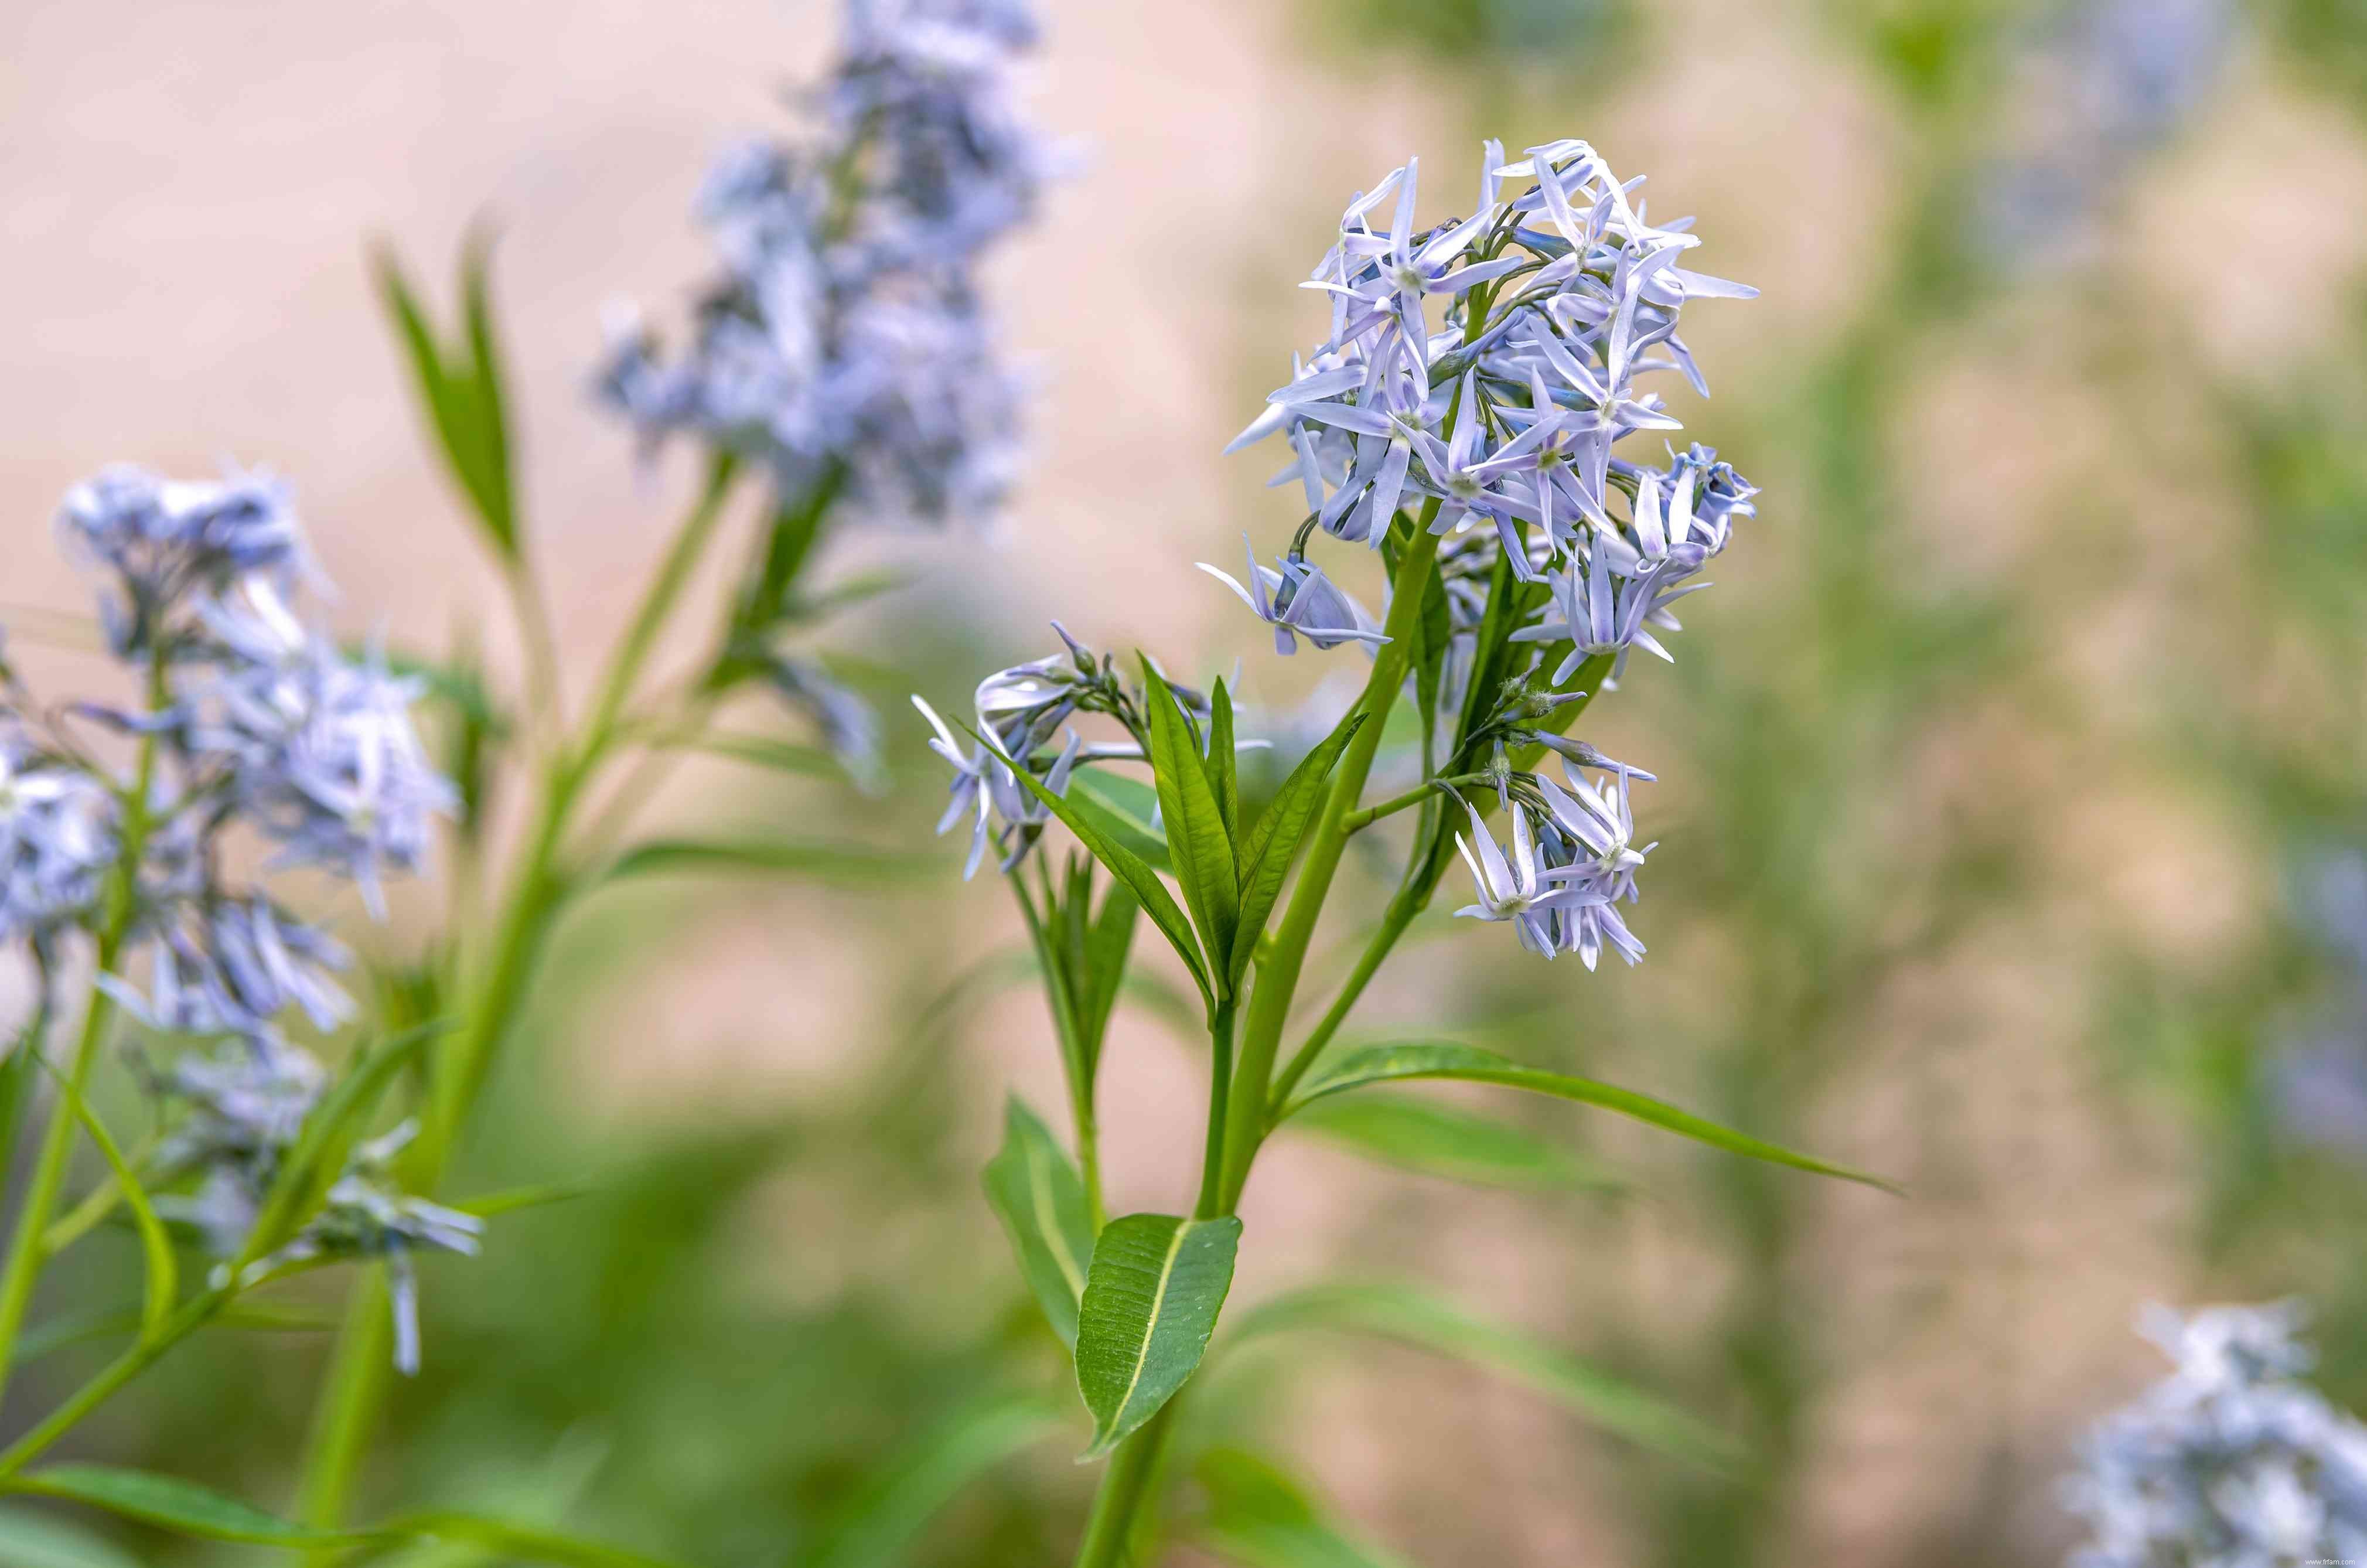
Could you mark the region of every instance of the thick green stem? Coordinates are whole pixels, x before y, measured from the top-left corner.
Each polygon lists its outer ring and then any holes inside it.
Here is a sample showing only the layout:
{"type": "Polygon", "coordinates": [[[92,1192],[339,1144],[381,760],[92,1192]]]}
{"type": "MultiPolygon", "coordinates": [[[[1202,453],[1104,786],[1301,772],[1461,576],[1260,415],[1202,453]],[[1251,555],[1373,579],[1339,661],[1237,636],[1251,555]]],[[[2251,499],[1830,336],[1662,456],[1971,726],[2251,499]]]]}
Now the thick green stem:
{"type": "MultiPolygon", "coordinates": [[[[1235,1004],[1229,997],[1218,1006],[1209,1026],[1212,1059],[1212,1074],[1202,1182],[1194,1218],[1211,1219],[1229,1211],[1223,1199],[1229,1108],[1233,1094],[1235,1004]]],[[[1240,1086],[1246,1098],[1251,1085],[1245,1077],[1240,1086]]]]}
{"type": "Polygon", "coordinates": [[[1439,506],[1434,499],[1423,506],[1392,585],[1392,600],[1385,632],[1391,640],[1380,645],[1359,708],[1366,719],[1340,760],[1317,824],[1308,836],[1303,865],[1268,960],[1261,961],[1245,1020],[1236,1076],[1245,1091],[1233,1096],[1226,1133],[1225,1167],[1217,1211],[1229,1212],[1237,1204],[1264,1131],[1268,1085],[1305,956],[1350,835],[1347,819],[1353,814],[1378,748],[1387,716],[1406,677],[1422,599],[1439,567],[1436,542],[1427,531],[1439,506]]]}
{"type": "MultiPolygon", "coordinates": [[[[115,1010],[113,998],[96,980],[115,975],[137,910],[139,872],[151,826],[151,798],[155,783],[158,741],[153,733],[142,738],[132,784],[123,804],[124,821],[116,863],[110,874],[96,948],[96,974],[62,1089],[51,1108],[30,1181],[16,1219],[5,1266],[0,1266],[0,1392],[5,1392],[17,1338],[47,1253],[45,1244],[74,1144],[77,1123],[74,1108],[83,1096],[115,1010]]],[[[151,711],[164,709],[169,696],[162,647],[150,653],[146,696],[151,711]]],[[[36,1049],[38,1042],[28,1040],[24,1049],[36,1049]]]]}
{"type": "Polygon", "coordinates": [[[1179,1392],[1135,1433],[1122,1440],[1111,1456],[1096,1493],[1074,1568],[1144,1568],[1135,1562],[1132,1549],[1142,1533],[1141,1517],[1155,1494],[1155,1485],[1183,1394],[1179,1392]]]}

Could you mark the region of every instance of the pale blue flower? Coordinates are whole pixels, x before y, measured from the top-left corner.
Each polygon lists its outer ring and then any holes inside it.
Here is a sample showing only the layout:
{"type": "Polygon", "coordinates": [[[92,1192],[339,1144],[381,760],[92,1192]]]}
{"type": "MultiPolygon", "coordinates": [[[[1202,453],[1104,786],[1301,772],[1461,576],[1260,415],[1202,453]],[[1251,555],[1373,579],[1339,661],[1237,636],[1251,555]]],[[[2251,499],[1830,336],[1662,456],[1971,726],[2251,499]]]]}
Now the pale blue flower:
{"type": "Polygon", "coordinates": [[[1389,641],[1368,613],[1317,567],[1296,556],[1277,557],[1277,569],[1259,565],[1250,547],[1248,585],[1210,563],[1198,563],[1199,569],[1227,585],[1262,620],[1274,628],[1275,652],[1285,656],[1297,652],[1297,638],[1303,635],[1320,651],[1348,642],[1379,644],[1389,641]]]}

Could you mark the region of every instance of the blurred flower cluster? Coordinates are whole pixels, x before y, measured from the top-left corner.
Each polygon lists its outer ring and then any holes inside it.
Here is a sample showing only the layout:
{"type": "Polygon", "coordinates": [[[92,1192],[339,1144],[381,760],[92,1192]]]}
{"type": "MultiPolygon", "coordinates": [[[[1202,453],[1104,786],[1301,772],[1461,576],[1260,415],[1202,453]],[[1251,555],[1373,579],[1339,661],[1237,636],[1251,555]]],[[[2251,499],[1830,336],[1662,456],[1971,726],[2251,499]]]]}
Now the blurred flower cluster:
{"type": "Polygon", "coordinates": [[[826,79],[804,97],[816,128],[804,146],[756,142],[729,152],[711,171],[698,208],[721,249],[722,270],[699,298],[693,343],[672,361],[629,312],[620,312],[599,384],[651,441],[680,431],[769,467],[785,503],[844,497],[880,513],[928,521],[988,515],[1001,499],[1014,470],[1019,421],[1015,379],[1000,358],[975,276],[985,253],[1032,214],[1050,156],[1012,105],[1013,62],[1036,37],[1026,7],[995,0],[851,0],[840,54],[826,79]]]}
{"type": "MultiPolygon", "coordinates": [[[[454,808],[453,789],[428,763],[409,713],[419,688],[372,654],[356,660],[298,619],[290,601],[316,575],[284,487],[264,474],[182,483],[119,467],[74,488],[57,521],[67,551],[96,571],[108,645],[145,687],[136,705],[80,701],[53,715],[39,707],[12,670],[0,667],[0,941],[26,946],[42,977],[42,1018],[67,938],[80,931],[97,938],[101,989],[156,1032],[198,1039],[154,1083],[179,1114],[153,1153],[157,1178],[196,1189],[165,1201],[226,1257],[242,1253],[271,1184],[325,1086],[323,1066],[284,1032],[291,1010],[323,1032],[345,1023],[353,1006],[331,977],[348,961],[342,945],[277,901],[264,881],[236,877],[230,838],[243,831],[268,848],[263,869],[311,866],[355,883],[373,912],[383,914],[382,878],[423,867],[436,818],[454,808]],[[91,750],[76,721],[133,738],[141,761],[127,772],[91,750]],[[144,958],[147,984],[128,979],[144,958]]],[[[308,1256],[383,1256],[400,1265],[413,1247],[473,1251],[477,1221],[402,1195],[367,1150],[293,1248],[308,1256]]],[[[404,1346],[415,1345],[403,1290],[404,1346]]],[[[38,1027],[20,1049],[41,1050],[38,1027]]]]}
{"type": "Polygon", "coordinates": [[[2332,962],[2339,977],[2339,993],[2269,1062],[2269,1094],[2282,1129],[2304,1144],[2341,1154],[2354,1162],[2367,1161],[2367,854],[2350,848],[2315,856],[2302,871],[2298,915],[2316,945],[2332,962]]]}
{"type": "Polygon", "coordinates": [[[2093,1527],[2094,1539],[2070,1559],[2076,1568],[2232,1568],[2367,1559],[2367,1429],[2298,1381],[2312,1358],[2296,1336],[2300,1310],[2284,1302],[2268,1307],[2214,1307],[2183,1318],[2163,1307],[2148,1308],[2140,1328],[2176,1362],[2176,1370],[2134,1403],[2102,1420],[2083,1445],[2083,1470],[2065,1482],[2064,1502],[2093,1527]]]}
{"type": "Polygon", "coordinates": [[[1688,300],[1751,297],[1755,290],[1678,265],[1697,242],[1687,220],[1655,227],[1637,196],[1587,143],[1565,139],[1508,163],[1499,142],[1485,147],[1475,210],[1433,226],[1417,222],[1418,162],[1410,161],[1348,204],[1337,239],[1307,284],[1331,299],[1332,326],[1229,450],[1279,434],[1295,455],[1274,483],[1301,485],[1308,512],[1287,552],[1243,584],[1210,566],[1274,631],[1282,653],[1302,634],[1319,648],[1376,640],[1372,619],[1305,556],[1316,531],[1379,548],[1403,508],[1420,507],[1416,527],[1449,538],[1441,560],[1447,642],[1440,710],[1461,707],[1498,573],[1542,588],[1542,598],[1511,637],[1534,649],[1465,744],[1512,818],[1510,848],[1500,847],[1471,808],[1472,839],[1463,843],[1479,900],[1460,913],[1513,925],[1523,946],[1546,955],[1574,950],[1591,968],[1606,946],[1632,963],[1643,953],[1615,906],[1637,898],[1628,785],[1641,775],[1537,722],[1587,692],[1562,688],[1583,670],[1610,690],[1637,646],[1666,660],[1674,602],[1705,585],[1696,575],[1727,544],[1735,518],[1753,516],[1755,487],[1698,444],[1656,466],[1619,453],[1627,437],[1681,427],[1642,377],[1673,371],[1707,392],[1677,327],[1688,300]],[[1506,751],[1542,746],[1562,754],[1565,784],[1508,767],[1506,751]],[[1600,788],[1573,771],[1583,766],[1611,776],[1600,788]]]}

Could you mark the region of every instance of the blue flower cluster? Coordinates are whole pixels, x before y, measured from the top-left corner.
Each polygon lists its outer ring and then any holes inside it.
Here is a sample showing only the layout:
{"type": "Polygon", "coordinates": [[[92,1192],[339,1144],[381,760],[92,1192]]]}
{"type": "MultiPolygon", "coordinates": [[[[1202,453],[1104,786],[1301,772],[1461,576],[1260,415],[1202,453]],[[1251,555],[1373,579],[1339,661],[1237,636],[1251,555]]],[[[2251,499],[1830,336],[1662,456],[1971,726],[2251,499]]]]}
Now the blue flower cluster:
{"type": "Polygon", "coordinates": [[[999,354],[975,276],[983,254],[1032,215],[1051,159],[1012,104],[1013,62],[1036,37],[1026,8],[992,0],[852,0],[841,52],[828,78],[808,97],[818,130],[807,147],[755,142],[728,153],[712,171],[698,206],[721,251],[722,272],[700,297],[691,347],[671,362],[632,313],[619,315],[600,388],[653,441],[680,431],[769,467],[784,499],[840,494],[878,513],[931,521],[990,514],[1006,489],[1016,461],[1019,388],[999,354]]]}
{"type": "Polygon", "coordinates": [[[2083,1468],[2063,1484],[2064,1504],[2090,1523],[2094,1538],[2070,1558],[2074,1568],[2266,1568],[2269,1564],[2367,1561],[2367,1429],[2297,1380],[2311,1360],[2296,1335],[2300,1312],[2290,1304],[2206,1309],[2184,1318],[2160,1306],[2147,1309],[2141,1329],[2176,1362],[2176,1370],[2135,1403],[2102,1420],[2082,1445],[2083,1468]]]}
{"type": "MultiPolygon", "coordinates": [[[[146,686],[137,707],[79,703],[69,713],[139,738],[150,761],[130,775],[102,761],[63,721],[51,722],[5,665],[0,699],[0,941],[26,944],[48,982],[74,932],[112,932],[119,971],[147,965],[146,986],[104,972],[96,983],[153,1030],[206,1039],[159,1077],[160,1093],[182,1111],[153,1156],[160,1181],[194,1181],[196,1196],[167,1200],[223,1255],[238,1253],[278,1168],[323,1089],[324,1071],[282,1028],[292,1009],[321,1032],[340,1027],[354,1009],[332,976],[349,961],[342,945],[255,885],[232,879],[226,840],[243,832],[272,849],[265,866],[311,865],[354,882],[373,913],[383,915],[382,878],[425,866],[436,818],[455,809],[455,790],[429,762],[410,717],[420,683],[393,675],[377,653],[355,660],[297,618],[294,597],[316,574],[284,486],[264,474],[186,483],[119,467],[74,488],[57,522],[67,551],[95,569],[108,645],[146,686]]],[[[472,1252],[476,1221],[402,1195],[377,1163],[357,1162],[296,1247],[310,1255],[368,1253],[398,1260],[415,1246],[472,1252]]]]}
{"type": "MultiPolygon", "coordinates": [[[[1508,163],[1500,143],[1484,148],[1477,209],[1426,227],[1417,222],[1417,162],[1410,161],[1348,204],[1335,242],[1306,285],[1331,299],[1332,326],[1229,450],[1280,435],[1294,453],[1274,483],[1301,485],[1308,512],[1289,551],[1244,585],[1210,566],[1275,632],[1278,652],[1376,641],[1373,619],[1304,557],[1316,531],[1378,548],[1402,509],[1446,542],[1443,562],[1450,638],[1459,649],[1476,642],[1497,567],[1542,588],[1542,600],[1513,641],[1568,649],[1544,680],[1558,687],[1591,660],[1608,663],[1602,687],[1614,687],[1634,648],[1669,659],[1661,635],[1680,628],[1670,607],[1703,585],[1696,574],[1728,543],[1735,519],[1754,515],[1755,487],[1698,444],[1654,467],[1621,454],[1627,437],[1681,427],[1643,378],[1674,371],[1705,395],[1707,389],[1677,328],[1689,300],[1750,298],[1756,290],[1679,265],[1698,242],[1687,221],[1652,225],[1634,182],[1622,183],[1587,142],[1565,139],[1508,163]]],[[[1518,735],[1612,776],[1599,788],[1570,770],[1564,784],[1528,776],[1501,788],[1512,824],[1510,848],[1499,846],[1471,812],[1474,839],[1463,842],[1480,897],[1462,914],[1513,924],[1523,945],[1545,955],[1574,950],[1591,969],[1605,946],[1633,963],[1643,952],[1615,907],[1637,897],[1628,784],[1641,774],[1540,731],[1518,735]]],[[[1449,680],[1467,679],[1468,655],[1445,661],[1449,680]]],[[[1575,691],[1546,695],[1543,705],[1578,699],[1575,691]]]]}

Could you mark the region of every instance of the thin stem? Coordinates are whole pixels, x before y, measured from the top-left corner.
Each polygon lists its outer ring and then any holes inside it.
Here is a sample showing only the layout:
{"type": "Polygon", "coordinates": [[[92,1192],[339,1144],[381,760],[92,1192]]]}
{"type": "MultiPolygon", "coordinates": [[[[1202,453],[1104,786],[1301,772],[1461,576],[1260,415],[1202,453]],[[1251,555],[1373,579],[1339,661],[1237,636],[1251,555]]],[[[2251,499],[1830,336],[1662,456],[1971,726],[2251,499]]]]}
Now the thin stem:
{"type": "MultiPolygon", "coordinates": [[[[1229,1211],[1223,1199],[1229,1119],[1233,1076],[1235,1003],[1229,996],[1218,1005],[1209,1026],[1212,1057],[1212,1074],[1202,1182],[1194,1218],[1211,1219],[1229,1211]]],[[[1245,1075],[1242,1086],[1244,1099],[1254,1091],[1245,1075]]]]}
{"type": "MultiPolygon", "coordinates": [[[[113,1016],[114,999],[96,981],[115,974],[136,912],[139,871],[151,826],[150,812],[158,756],[158,737],[151,733],[141,740],[133,781],[125,801],[122,837],[108,886],[103,921],[98,936],[96,971],[78,1039],[62,1089],[52,1107],[32,1176],[18,1212],[4,1267],[0,1267],[0,1391],[5,1391],[17,1338],[46,1256],[44,1244],[74,1142],[76,1124],[74,1107],[81,1099],[113,1016]]],[[[151,712],[164,709],[168,697],[164,653],[159,645],[149,658],[147,698],[151,712]]]]}
{"type": "Polygon", "coordinates": [[[529,705],[534,713],[544,718],[557,735],[565,733],[564,691],[556,636],[544,589],[531,564],[521,557],[509,562],[504,576],[518,617],[527,661],[529,705]]]}
{"type": "Polygon", "coordinates": [[[1388,816],[1421,804],[1430,799],[1433,791],[1483,782],[1488,776],[1480,774],[1465,774],[1444,778],[1433,778],[1415,788],[1371,807],[1352,812],[1343,819],[1343,831],[1352,835],[1388,816]]]}
{"type": "Polygon", "coordinates": [[[1138,1430],[1121,1441],[1110,1458],[1097,1490],[1074,1568],[1135,1568],[1132,1548],[1140,1530],[1138,1517],[1150,1498],[1184,1392],[1179,1392],[1138,1430]]]}
{"type": "Polygon", "coordinates": [[[1419,868],[1409,870],[1409,882],[1391,902],[1383,919],[1331,1006],[1283,1071],[1267,1097],[1268,1125],[1325,1047],[1329,1044],[1379,968],[1426,902],[1410,883],[1419,868]]]}
{"type": "Polygon", "coordinates": [[[348,1298],[346,1312],[307,1446],[302,1489],[298,1503],[299,1521],[316,1528],[334,1528],[343,1520],[391,1366],[391,1329],[382,1266],[368,1268],[348,1298]]]}
{"type": "Polygon", "coordinates": [[[0,1454],[0,1481],[12,1475],[46,1450],[84,1418],[176,1344],[212,1318],[235,1292],[227,1288],[215,1288],[192,1298],[153,1335],[142,1338],[108,1365],[30,1430],[0,1454]]]}
{"type": "Polygon", "coordinates": [[[1359,708],[1366,719],[1342,755],[1319,819],[1308,840],[1304,861],[1270,958],[1260,963],[1242,1035],[1238,1076],[1248,1091],[1233,1097],[1226,1136],[1226,1167],[1218,1196],[1218,1212],[1229,1212],[1237,1204],[1263,1132],[1268,1085],[1300,970],[1350,834],[1345,820],[1353,812],[1377,751],[1387,713],[1403,684],[1421,600],[1439,566],[1436,543],[1427,532],[1440,505],[1433,497],[1422,506],[1392,585],[1392,600],[1385,632],[1390,640],[1379,645],[1359,708]]]}

